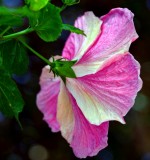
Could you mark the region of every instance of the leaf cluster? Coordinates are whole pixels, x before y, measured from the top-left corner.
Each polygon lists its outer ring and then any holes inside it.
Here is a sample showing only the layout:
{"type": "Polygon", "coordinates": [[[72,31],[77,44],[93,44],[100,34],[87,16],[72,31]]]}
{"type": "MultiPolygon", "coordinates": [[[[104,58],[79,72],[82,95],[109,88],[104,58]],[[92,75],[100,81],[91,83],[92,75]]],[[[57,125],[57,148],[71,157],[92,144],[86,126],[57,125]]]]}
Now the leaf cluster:
{"type": "Polygon", "coordinates": [[[12,78],[12,74],[22,74],[26,72],[28,67],[29,61],[25,48],[16,40],[11,40],[7,42],[0,44],[0,111],[6,115],[7,116],[12,117],[14,116],[18,121],[18,116],[21,111],[22,111],[24,104],[21,94],[17,86],[12,78]]]}
{"type": "MultiPolygon", "coordinates": [[[[12,78],[13,73],[17,75],[23,74],[28,71],[29,60],[28,56],[26,52],[26,47],[40,58],[46,62],[45,58],[35,52],[31,48],[24,45],[22,45],[26,43],[21,43],[24,35],[29,33],[35,31],[38,36],[45,42],[51,42],[57,40],[61,33],[63,29],[68,30],[75,33],[85,35],[83,31],[73,26],[67,24],[63,24],[62,20],[61,15],[62,8],[60,8],[52,4],[50,0],[25,0],[25,5],[21,7],[17,8],[8,8],[4,6],[0,6],[0,111],[7,116],[11,117],[15,116],[18,121],[18,114],[22,111],[24,104],[21,94],[15,82],[12,78]],[[25,30],[19,31],[24,25],[24,20],[28,20],[28,26],[25,30]]],[[[55,60],[50,64],[52,64],[51,69],[55,75],[60,76],[63,80],[65,84],[66,77],[76,78],[75,74],[72,67],[77,61],[64,61],[60,59],[59,60],[55,60]]],[[[65,6],[73,5],[79,3],[79,0],[62,0],[65,6]]]]}

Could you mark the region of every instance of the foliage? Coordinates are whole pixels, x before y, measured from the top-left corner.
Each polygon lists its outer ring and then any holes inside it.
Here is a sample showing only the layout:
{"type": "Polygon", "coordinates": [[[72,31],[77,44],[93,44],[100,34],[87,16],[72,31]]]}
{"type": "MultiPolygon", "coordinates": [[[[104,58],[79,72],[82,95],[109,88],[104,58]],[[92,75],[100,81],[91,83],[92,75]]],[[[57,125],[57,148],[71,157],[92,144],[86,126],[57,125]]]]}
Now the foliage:
{"type": "Polygon", "coordinates": [[[1,98],[0,103],[0,107],[1,113],[2,111],[5,115],[10,117],[15,116],[16,119],[18,119],[18,114],[22,111],[24,104],[24,102],[18,89],[14,81],[13,81],[8,73],[6,73],[6,70],[2,68],[0,68],[0,96],[1,98]]]}
{"type": "Polygon", "coordinates": [[[31,23],[31,26],[34,27],[35,30],[38,36],[42,39],[47,42],[54,41],[60,36],[62,29],[62,22],[60,14],[60,9],[55,6],[51,4],[48,4],[46,7],[41,10],[39,14],[37,20],[36,18],[36,23],[31,23]]]}
{"type": "MultiPolygon", "coordinates": [[[[18,114],[22,111],[24,104],[21,94],[17,86],[12,78],[12,74],[19,75],[26,73],[28,69],[29,61],[28,55],[26,51],[26,47],[37,56],[49,65],[50,65],[52,72],[56,75],[61,77],[65,84],[65,77],[76,78],[75,73],[71,67],[77,62],[75,61],[70,61],[58,60],[51,62],[35,51],[26,43],[24,36],[29,33],[35,31],[38,36],[45,42],[51,42],[57,40],[61,34],[62,30],[68,30],[75,33],[85,35],[83,31],[79,29],[67,24],[63,24],[61,15],[62,8],[64,7],[60,8],[54,5],[48,0],[25,0],[25,5],[21,7],[15,8],[8,8],[0,5],[0,111],[4,114],[9,117],[15,117],[18,121],[18,114]],[[26,29],[22,30],[21,29],[24,25],[24,19],[28,20],[29,25],[26,29]]],[[[69,6],[74,4],[79,3],[79,1],[73,0],[62,0],[65,6],[69,6]]]]}

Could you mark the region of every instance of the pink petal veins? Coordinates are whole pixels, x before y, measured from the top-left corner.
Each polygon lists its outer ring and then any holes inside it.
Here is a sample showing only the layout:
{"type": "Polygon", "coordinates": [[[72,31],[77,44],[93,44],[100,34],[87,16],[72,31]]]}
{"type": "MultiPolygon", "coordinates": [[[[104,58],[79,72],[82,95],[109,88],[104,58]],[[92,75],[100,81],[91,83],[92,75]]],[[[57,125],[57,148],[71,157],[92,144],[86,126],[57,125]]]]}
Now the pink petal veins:
{"type": "Polygon", "coordinates": [[[126,114],[133,105],[137,92],[141,89],[142,83],[139,77],[139,65],[137,61],[129,54],[123,54],[125,55],[115,56],[117,57],[108,61],[105,65],[102,70],[94,74],[89,75],[75,79],[67,79],[67,87],[69,91],[73,96],[76,100],[79,107],[84,115],[88,121],[92,124],[98,125],[106,121],[113,120],[117,120],[124,124],[123,116],[127,115],[126,114]]]}
{"type": "Polygon", "coordinates": [[[96,126],[91,124],[87,121],[82,113],[79,108],[75,100],[69,93],[66,89],[63,83],[61,83],[61,89],[58,100],[58,107],[57,118],[61,127],[61,131],[62,135],[70,144],[72,148],[75,155],[80,158],[84,158],[88,156],[92,156],[96,155],[99,151],[107,146],[107,145],[108,123],[104,123],[99,126],[96,126]]]}
{"type": "Polygon", "coordinates": [[[47,122],[49,126],[52,130],[54,132],[58,132],[60,127],[59,126],[58,122],[56,118],[57,106],[57,101],[60,88],[60,80],[58,78],[56,79],[55,80],[52,73],[49,73],[49,71],[48,67],[44,67],[46,68],[43,68],[42,73],[40,79],[41,90],[38,94],[37,96],[37,100],[36,102],[39,110],[44,114],[44,118],[43,119],[47,122]]]}
{"type": "Polygon", "coordinates": [[[84,75],[96,73],[101,67],[105,61],[106,60],[111,57],[118,54],[122,54],[128,51],[131,43],[133,41],[138,37],[137,33],[136,33],[133,21],[133,16],[134,16],[132,12],[125,8],[126,9],[119,8],[115,8],[117,9],[112,9],[109,13],[99,19],[103,20],[102,21],[101,30],[101,34],[98,35],[96,40],[79,60],[74,67],[74,70],[78,78],[79,77],[84,76],[84,75]]]}
{"type": "Polygon", "coordinates": [[[75,155],[80,158],[85,158],[88,156],[94,156],[101,150],[107,146],[107,142],[108,126],[108,122],[102,123],[102,124],[98,126],[90,124],[86,119],[79,108],[74,98],[72,97],[73,108],[75,120],[74,133],[73,139],[71,143],[71,148],[72,146],[75,155]]]}
{"type": "Polygon", "coordinates": [[[75,26],[85,31],[87,37],[71,33],[63,51],[63,57],[69,60],[78,60],[76,64],[73,67],[77,77],[76,79],[66,78],[66,87],[59,78],[54,78],[53,74],[48,72],[50,68],[48,66],[43,69],[40,80],[41,90],[37,96],[37,106],[44,115],[44,119],[52,129],[53,132],[61,131],[62,136],[67,140],[76,156],[80,158],[84,158],[88,156],[94,156],[102,149],[107,146],[108,121],[115,120],[125,123],[123,118],[133,105],[137,92],[141,89],[142,83],[139,74],[140,67],[138,63],[128,51],[131,43],[138,37],[133,24],[133,14],[127,9],[117,8],[112,10],[106,15],[100,18],[95,17],[92,12],[86,12],[83,16],[78,18],[75,23],[75,26]]]}
{"type": "Polygon", "coordinates": [[[80,35],[74,34],[76,33],[71,33],[71,34],[68,39],[64,48],[62,56],[65,58],[67,58],[69,60],[79,60],[87,50],[94,42],[97,37],[100,33],[100,27],[102,23],[103,22],[92,13],[94,12],[86,12],[84,15],[84,16],[78,18],[75,23],[75,27],[79,28],[85,32],[86,36],[80,35]]]}

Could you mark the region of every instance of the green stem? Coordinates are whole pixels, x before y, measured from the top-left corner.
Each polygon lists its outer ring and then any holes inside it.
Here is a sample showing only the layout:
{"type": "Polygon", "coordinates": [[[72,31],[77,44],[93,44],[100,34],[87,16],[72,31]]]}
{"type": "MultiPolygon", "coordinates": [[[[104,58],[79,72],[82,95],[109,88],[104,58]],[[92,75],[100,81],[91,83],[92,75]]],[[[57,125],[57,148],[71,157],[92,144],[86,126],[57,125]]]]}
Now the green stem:
{"type": "Polygon", "coordinates": [[[42,60],[46,63],[51,66],[52,63],[47,59],[37,52],[30,47],[30,46],[20,39],[19,40],[20,42],[33,53],[42,60]]]}
{"type": "Polygon", "coordinates": [[[1,37],[10,29],[12,28],[9,26],[0,34],[0,38],[1,37]]]}
{"type": "Polygon", "coordinates": [[[23,129],[22,125],[19,119],[19,116],[18,115],[16,116],[15,117],[21,129],[22,131],[23,129]]]}
{"type": "Polygon", "coordinates": [[[60,12],[62,12],[67,6],[65,3],[60,9],[60,12]]]}
{"type": "Polygon", "coordinates": [[[21,31],[11,34],[1,37],[0,39],[5,40],[14,38],[18,38],[17,37],[31,32],[35,30],[32,28],[28,28],[26,29],[21,31]]]}

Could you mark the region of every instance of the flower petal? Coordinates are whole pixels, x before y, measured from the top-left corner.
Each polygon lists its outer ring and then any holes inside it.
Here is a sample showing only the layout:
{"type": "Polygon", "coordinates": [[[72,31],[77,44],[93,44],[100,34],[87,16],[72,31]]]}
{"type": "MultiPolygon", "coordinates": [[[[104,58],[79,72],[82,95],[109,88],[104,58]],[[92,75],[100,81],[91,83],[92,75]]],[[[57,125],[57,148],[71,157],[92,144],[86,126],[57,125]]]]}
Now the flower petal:
{"type": "Polygon", "coordinates": [[[96,126],[91,124],[87,121],[82,113],[79,108],[75,100],[69,93],[66,89],[63,83],[61,85],[61,90],[59,95],[58,106],[57,118],[59,122],[61,132],[64,137],[70,144],[72,148],[75,155],[80,158],[84,158],[88,156],[92,156],[96,155],[99,151],[107,146],[108,123],[107,121],[99,126],[96,126]]]}
{"type": "Polygon", "coordinates": [[[47,122],[49,126],[52,130],[54,132],[58,132],[59,130],[59,124],[56,118],[57,105],[57,101],[60,88],[60,80],[58,78],[56,79],[53,78],[53,74],[51,73],[49,73],[49,71],[48,67],[45,67],[42,71],[42,73],[40,79],[41,91],[38,93],[36,102],[39,109],[44,115],[44,117],[43,119],[47,122]]]}
{"type": "Polygon", "coordinates": [[[58,104],[57,115],[57,119],[60,125],[60,129],[63,137],[70,143],[72,139],[73,135],[72,135],[74,124],[74,118],[72,109],[72,105],[68,96],[68,94],[65,86],[63,82],[61,80],[60,91],[58,98],[58,104]]]}
{"type": "Polygon", "coordinates": [[[74,67],[74,70],[78,78],[79,77],[84,76],[84,75],[96,73],[101,67],[105,61],[106,59],[110,58],[115,55],[119,54],[123,54],[129,50],[130,45],[134,40],[138,38],[138,36],[135,30],[134,24],[133,21],[133,14],[130,10],[121,8],[115,8],[117,9],[112,9],[109,13],[104,16],[100,18],[102,20],[101,33],[97,38],[97,40],[92,45],[89,49],[82,57],[74,67]],[[83,70],[81,71],[81,66],[83,70]]]}
{"type": "Polygon", "coordinates": [[[109,59],[103,68],[103,69],[94,74],[89,75],[75,79],[71,79],[67,78],[67,87],[69,91],[73,96],[76,100],[78,105],[82,112],[89,122],[93,124],[98,125],[106,121],[113,120],[117,120],[124,124],[123,116],[127,115],[126,114],[133,105],[137,93],[141,88],[142,82],[139,76],[139,71],[140,67],[138,63],[131,54],[128,53],[123,55],[118,55],[112,59],[109,59]]]}
{"type": "Polygon", "coordinates": [[[74,133],[74,137],[71,143],[71,147],[72,147],[74,152],[77,157],[81,158],[85,158],[88,156],[94,156],[101,150],[107,146],[107,142],[108,126],[109,123],[108,122],[102,123],[102,124],[98,126],[90,124],[86,119],[77,105],[77,104],[74,98],[72,98],[73,107],[75,119],[74,133]]]}
{"type": "Polygon", "coordinates": [[[73,33],[72,32],[68,39],[65,45],[62,56],[67,59],[70,60],[74,59],[75,60],[79,60],[88,49],[94,42],[97,37],[100,33],[100,27],[102,23],[103,22],[92,13],[94,12],[86,12],[83,16],[79,17],[75,22],[75,27],[80,28],[82,30],[84,30],[84,32],[86,35],[87,36],[80,35],[73,33]]]}

